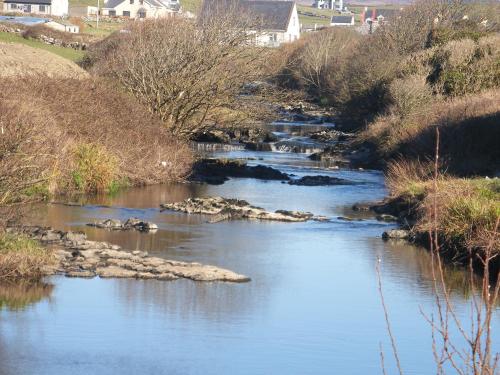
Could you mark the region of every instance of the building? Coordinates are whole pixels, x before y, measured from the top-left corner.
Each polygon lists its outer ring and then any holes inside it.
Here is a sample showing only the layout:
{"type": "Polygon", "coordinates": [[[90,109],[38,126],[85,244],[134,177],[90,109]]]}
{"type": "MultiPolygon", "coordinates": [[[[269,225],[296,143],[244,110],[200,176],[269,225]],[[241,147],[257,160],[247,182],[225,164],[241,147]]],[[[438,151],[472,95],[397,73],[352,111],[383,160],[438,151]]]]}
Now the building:
{"type": "Polygon", "coordinates": [[[96,6],[70,6],[69,11],[69,15],[72,17],[79,17],[96,16],[98,12],[98,7],[96,6]]]}
{"type": "Polygon", "coordinates": [[[361,24],[368,23],[380,23],[389,22],[393,18],[397,17],[401,10],[399,9],[375,9],[377,8],[371,9],[366,8],[361,14],[361,24]]]}
{"type": "Polygon", "coordinates": [[[52,29],[59,31],[73,33],[79,33],[79,26],[73,24],[65,20],[61,20],[53,21],[55,20],[51,20],[47,22],[44,25],[52,29]]]}
{"type": "Polygon", "coordinates": [[[334,15],[336,16],[332,16],[330,24],[332,26],[354,26],[355,23],[354,16],[352,16],[346,15],[342,16],[334,15]]]}
{"type": "Polygon", "coordinates": [[[103,16],[116,17],[122,17],[138,19],[168,17],[179,11],[180,5],[178,0],[167,0],[163,1],[159,0],[107,0],[104,5],[101,11],[103,16]]]}
{"type": "Polygon", "coordinates": [[[210,0],[205,0],[202,9],[200,16],[202,20],[208,17],[217,17],[218,14],[223,14],[233,7],[236,10],[234,14],[243,14],[255,20],[255,29],[249,31],[254,37],[254,43],[260,46],[277,47],[284,43],[292,42],[300,38],[300,25],[295,1],[250,0],[241,0],[233,2],[210,0]]]}
{"type": "Polygon", "coordinates": [[[51,16],[68,16],[68,0],[3,0],[3,11],[9,13],[9,12],[46,15],[51,16]]]}

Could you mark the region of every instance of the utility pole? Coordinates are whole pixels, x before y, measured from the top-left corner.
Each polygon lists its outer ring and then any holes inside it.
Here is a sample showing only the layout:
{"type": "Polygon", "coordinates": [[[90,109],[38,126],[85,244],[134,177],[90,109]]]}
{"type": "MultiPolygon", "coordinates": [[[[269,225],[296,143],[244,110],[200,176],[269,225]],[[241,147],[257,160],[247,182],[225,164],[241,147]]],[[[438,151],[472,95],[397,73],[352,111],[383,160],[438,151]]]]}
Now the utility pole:
{"type": "Polygon", "coordinates": [[[97,6],[98,10],[97,8],[96,23],[96,28],[99,28],[99,20],[100,4],[100,0],[97,0],[97,6]]]}

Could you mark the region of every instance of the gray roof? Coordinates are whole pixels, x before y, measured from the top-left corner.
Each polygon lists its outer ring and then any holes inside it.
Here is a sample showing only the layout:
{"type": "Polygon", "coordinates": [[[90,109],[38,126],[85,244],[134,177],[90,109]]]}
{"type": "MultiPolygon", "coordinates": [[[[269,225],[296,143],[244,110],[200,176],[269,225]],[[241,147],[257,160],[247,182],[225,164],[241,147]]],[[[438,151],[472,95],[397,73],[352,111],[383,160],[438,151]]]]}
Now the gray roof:
{"type": "Polygon", "coordinates": [[[259,27],[265,30],[274,30],[285,31],[288,27],[295,2],[291,1],[254,0],[204,0],[202,10],[200,17],[203,18],[216,16],[220,12],[223,14],[225,10],[233,6],[249,15],[253,17],[258,21],[259,27]]]}
{"type": "Polygon", "coordinates": [[[353,19],[353,16],[332,16],[331,23],[334,24],[351,24],[353,19]]]}
{"type": "Polygon", "coordinates": [[[4,0],[4,3],[26,4],[33,5],[31,4],[40,5],[51,5],[51,0],[4,0]]]}
{"type": "MultiPolygon", "coordinates": [[[[109,0],[104,4],[104,8],[114,8],[119,5],[125,1],[129,1],[127,0],[109,0]]],[[[144,2],[146,2],[155,7],[168,7],[162,3],[158,0],[144,0],[144,2]]],[[[138,1],[140,0],[136,0],[134,1],[138,1]]]]}

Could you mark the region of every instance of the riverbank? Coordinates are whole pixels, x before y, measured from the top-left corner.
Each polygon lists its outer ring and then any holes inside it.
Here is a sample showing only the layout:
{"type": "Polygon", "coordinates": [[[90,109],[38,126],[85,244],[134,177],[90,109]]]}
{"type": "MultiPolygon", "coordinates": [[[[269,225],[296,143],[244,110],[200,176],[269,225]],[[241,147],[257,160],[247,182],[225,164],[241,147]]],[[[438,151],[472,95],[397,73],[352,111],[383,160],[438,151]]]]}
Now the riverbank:
{"type": "MultiPolygon", "coordinates": [[[[37,252],[51,258],[52,262],[38,262],[39,269],[36,275],[32,272],[29,274],[38,278],[60,274],[68,277],[91,278],[98,276],[102,278],[124,278],[165,280],[169,281],[183,278],[200,281],[248,282],[249,278],[221,268],[199,264],[175,261],[149,256],[147,252],[138,250],[132,251],[127,251],[116,245],[101,241],[89,241],[83,232],[65,232],[37,226],[8,227],[8,235],[17,238],[23,237],[41,243],[45,248],[37,247],[37,252]]],[[[11,279],[23,278],[23,274],[12,275],[11,279]]],[[[3,273],[4,268],[1,268],[3,277],[10,279],[3,273]]]]}

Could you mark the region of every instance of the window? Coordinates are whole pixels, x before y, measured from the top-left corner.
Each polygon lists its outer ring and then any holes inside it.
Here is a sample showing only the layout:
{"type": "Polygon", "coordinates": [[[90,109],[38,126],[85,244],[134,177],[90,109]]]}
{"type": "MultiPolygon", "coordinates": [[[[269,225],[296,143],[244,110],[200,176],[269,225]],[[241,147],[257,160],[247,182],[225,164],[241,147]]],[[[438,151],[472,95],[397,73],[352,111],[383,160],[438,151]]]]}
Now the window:
{"type": "Polygon", "coordinates": [[[123,11],[123,16],[126,17],[130,17],[130,11],[123,11]]]}
{"type": "Polygon", "coordinates": [[[134,0],[130,0],[130,4],[134,4],[134,0]]]}
{"type": "Polygon", "coordinates": [[[10,9],[14,10],[17,9],[17,4],[10,4],[10,9]]]}
{"type": "Polygon", "coordinates": [[[140,9],[138,13],[139,17],[140,18],[146,18],[146,10],[142,9],[141,10],[140,9]]]}
{"type": "Polygon", "coordinates": [[[116,11],[114,10],[109,10],[108,15],[111,16],[116,16],[116,11]]]}
{"type": "Polygon", "coordinates": [[[31,13],[31,5],[25,5],[24,8],[24,12],[27,13],[31,13]]]}
{"type": "Polygon", "coordinates": [[[46,6],[44,5],[39,5],[39,12],[44,13],[46,12],[46,6]]]}

